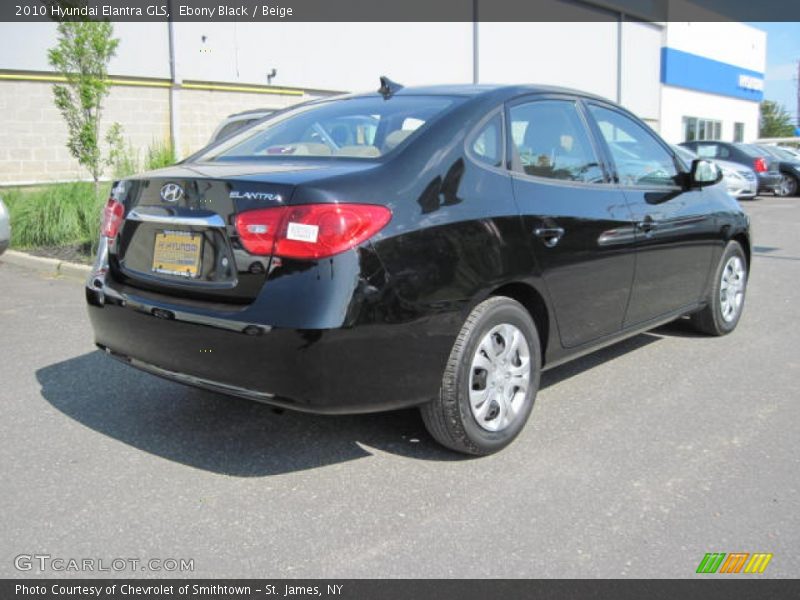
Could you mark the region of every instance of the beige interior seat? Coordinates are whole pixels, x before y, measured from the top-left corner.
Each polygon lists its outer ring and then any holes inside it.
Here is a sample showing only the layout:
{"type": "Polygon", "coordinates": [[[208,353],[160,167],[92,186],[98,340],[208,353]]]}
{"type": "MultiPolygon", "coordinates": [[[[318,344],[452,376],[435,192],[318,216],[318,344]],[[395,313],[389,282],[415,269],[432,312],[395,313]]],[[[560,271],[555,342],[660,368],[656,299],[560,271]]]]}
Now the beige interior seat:
{"type": "Polygon", "coordinates": [[[399,129],[401,130],[396,130],[388,134],[384,142],[384,152],[389,152],[401,143],[415,131],[413,130],[407,130],[399,129]]]}
{"type": "Polygon", "coordinates": [[[369,145],[348,145],[342,147],[335,152],[336,156],[367,157],[377,157],[381,155],[380,151],[377,147],[369,145]]]}

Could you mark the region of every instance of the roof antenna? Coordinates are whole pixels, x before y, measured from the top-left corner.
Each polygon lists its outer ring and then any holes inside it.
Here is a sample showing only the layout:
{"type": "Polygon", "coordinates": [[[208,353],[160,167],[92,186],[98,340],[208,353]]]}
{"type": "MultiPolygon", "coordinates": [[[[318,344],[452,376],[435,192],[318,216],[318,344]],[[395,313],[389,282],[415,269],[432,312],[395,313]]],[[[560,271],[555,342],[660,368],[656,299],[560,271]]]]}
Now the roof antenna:
{"type": "Polygon", "coordinates": [[[384,99],[388,99],[398,91],[404,87],[400,84],[394,82],[385,76],[380,76],[380,87],[378,91],[382,96],[383,94],[384,99]]]}

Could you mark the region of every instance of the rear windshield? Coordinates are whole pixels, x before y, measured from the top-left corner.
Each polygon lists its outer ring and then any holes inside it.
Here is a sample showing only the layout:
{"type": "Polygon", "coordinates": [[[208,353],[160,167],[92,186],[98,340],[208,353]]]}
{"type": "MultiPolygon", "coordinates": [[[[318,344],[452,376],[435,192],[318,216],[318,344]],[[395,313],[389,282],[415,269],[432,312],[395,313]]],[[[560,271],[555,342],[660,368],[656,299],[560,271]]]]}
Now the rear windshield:
{"type": "Polygon", "coordinates": [[[789,151],[779,147],[773,147],[772,150],[774,155],[783,160],[792,161],[798,161],[798,156],[789,151]]]}
{"type": "Polygon", "coordinates": [[[740,144],[738,147],[747,155],[754,158],[761,157],[768,155],[768,153],[755,146],[750,145],[746,144],[740,144]]]}
{"type": "Polygon", "coordinates": [[[455,103],[455,98],[436,96],[396,96],[387,100],[380,96],[334,100],[302,106],[276,115],[229,139],[202,156],[199,160],[234,160],[256,158],[311,157],[348,157],[364,159],[377,158],[393,150],[440,113],[455,103]]]}

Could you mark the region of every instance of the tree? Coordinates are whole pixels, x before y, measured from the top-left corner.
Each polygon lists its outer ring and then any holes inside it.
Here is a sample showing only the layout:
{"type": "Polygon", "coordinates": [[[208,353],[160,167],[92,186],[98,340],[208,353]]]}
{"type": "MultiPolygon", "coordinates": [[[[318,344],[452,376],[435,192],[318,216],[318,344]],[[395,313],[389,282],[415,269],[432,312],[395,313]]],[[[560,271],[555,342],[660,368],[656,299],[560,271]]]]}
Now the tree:
{"type": "Polygon", "coordinates": [[[778,137],[789,137],[794,136],[795,129],[790,116],[783,106],[774,101],[764,100],[760,106],[760,132],[759,137],[763,138],[778,137]]]}
{"type": "Polygon", "coordinates": [[[94,181],[96,195],[99,189],[99,179],[102,174],[104,165],[99,144],[99,128],[103,100],[108,95],[110,86],[107,69],[110,60],[115,54],[120,39],[113,38],[113,25],[109,22],[78,21],[58,23],[58,40],[56,46],[48,51],[49,64],[66,79],[65,84],[56,84],[53,88],[55,104],[65,119],[68,129],[68,148],[73,157],[90,172],[94,181]]]}

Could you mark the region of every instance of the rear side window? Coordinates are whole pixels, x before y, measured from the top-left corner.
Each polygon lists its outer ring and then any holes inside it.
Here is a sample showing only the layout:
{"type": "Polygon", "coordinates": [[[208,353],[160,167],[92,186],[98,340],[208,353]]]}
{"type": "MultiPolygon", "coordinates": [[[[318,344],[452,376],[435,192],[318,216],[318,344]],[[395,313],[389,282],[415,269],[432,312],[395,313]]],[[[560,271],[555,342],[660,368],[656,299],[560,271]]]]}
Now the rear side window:
{"type": "Polygon", "coordinates": [[[720,156],[719,150],[719,146],[716,144],[704,144],[698,146],[697,151],[699,157],[708,158],[716,158],[720,156]]]}
{"type": "MultiPolygon", "coordinates": [[[[608,146],[616,167],[619,182],[626,186],[666,186],[671,187],[676,185],[677,168],[672,156],[645,127],[621,113],[595,105],[590,105],[590,109],[608,146]]],[[[698,145],[698,153],[701,157],[703,145],[698,145]]]]}
{"type": "Polygon", "coordinates": [[[441,96],[395,96],[386,100],[380,96],[334,100],[302,106],[267,119],[227,141],[204,156],[200,160],[233,160],[245,158],[294,157],[346,157],[366,159],[380,157],[397,147],[458,100],[454,98],[441,96]]]}
{"type": "Polygon", "coordinates": [[[500,167],[502,160],[502,120],[499,113],[487,122],[479,131],[470,144],[470,150],[473,157],[479,161],[493,167],[500,167]]]}
{"type": "Polygon", "coordinates": [[[574,102],[566,100],[540,100],[513,106],[509,111],[511,135],[515,152],[513,160],[516,169],[533,176],[561,180],[583,182],[604,182],[604,175],[594,151],[588,134],[574,102]]]}

